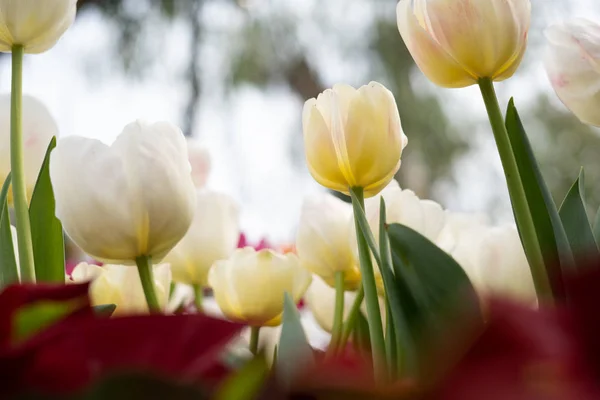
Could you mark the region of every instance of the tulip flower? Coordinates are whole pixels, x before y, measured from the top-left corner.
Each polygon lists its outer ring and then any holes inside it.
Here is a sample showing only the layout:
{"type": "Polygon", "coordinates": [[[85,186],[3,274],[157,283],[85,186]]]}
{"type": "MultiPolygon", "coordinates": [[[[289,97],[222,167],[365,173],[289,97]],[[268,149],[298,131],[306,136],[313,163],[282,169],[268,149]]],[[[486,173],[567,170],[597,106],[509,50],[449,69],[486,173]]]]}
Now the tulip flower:
{"type": "Polygon", "coordinates": [[[205,185],[211,169],[211,159],[208,150],[205,146],[194,140],[188,140],[187,142],[188,146],[188,155],[192,170],[192,178],[194,183],[197,188],[203,188],[205,185]]]}
{"type": "Polygon", "coordinates": [[[183,238],[165,258],[165,262],[170,263],[174,281],[202,287],[206,286],[209,270],[215,261],[226,259],[236,250],[240,232],[239,227],[239,210],[233,199],[226,195],[208,191],[201,191],[197,193],[196,208],[191,226],[183,238]]]}
{"type": "Polygon", "coordinates": [[[112,264],[131,264],[139,257],[149,256],[158,262],[183,238],[191,223],[195,208],[195,190],[190,174],[190,165],[187,159],[185,138],[178,128],[166,122],[151,124],[141,121],[137,121],[126,126],[121,134],[110,147],[96,140],[80,137],[69,137],[61,140],[52,154],[50,164],[50,173],[56,200],[56,214],[70,238],[84,251],[96,259],[112,264]]]}
{"type": "MultiPolygon", "coordinates": [[[[334,326],[335,302],[335,290],[318,277],[315,276],[304,297],[307,305],[320,327],[327,332],[332,333],[334,326]]],[[[357,296],[357,292],[347,291],[344,294],[344,307],[343,320],[346,321],[351,311],[351,308],[357,296]]],[[[385,311],[385,300],[380,296],[379,301],[381,310],[385,311]]],[[[366,315],[366,306],[363,301],[360,308],[362,313],[366,315]]],[[[382,320],[385,325],[385,314],[383,311],[382,316],[382,320]]]]}
{"type": "MultiPolygon", "coordinates": [[[[148,306],[146,302],[140,278],[136,269],[129,266],[107,264],[102,267],[84,262],[78,264],[74,269],[71,276],[73,282],[77,283],[90,282],[90,296],[92,305],[114,304],[117,306],[113,315],[122,315],[148,313],[148,306]]],[[[154,285],[162,311],[166,308],[168,300],[171,280],[171,272],[168,264],[154,265],[154,285]]]]}
{"type": "Polygon", "coordinates": [[[431,81],[440,86],[454,88],[463,87],[478,83],[481,78],[488,78],[494,81],[504,80],[512,76],[520,64],[526,48],[531,6],[529,0],[401,0],[397,6],[397,21],[399,30],[406,46],[420,69],[431,81]]]}
{"type": "Polygon", "coordinates": [[[366,197],[374,196],[389,183],[400,167],[402,150],[407,145],[407,139],[402,130],[398,110],[392,93],[379,83],[373,82],[358,89],[341,83],[326,90],[317,97],[306,101],[303,112],[303,129],[306,158],[309,170],[314,179],[325,187],[347,194],[352,187],[362,188],[366,197]]]}
{"type": "Polygon", "coordinates": [[[597,66],[600,61],[600,25],[584,19],[579,18],[564,23],[556,24],[548,28],[545,32],[548,44],[548,48],[545,60],[545,67],[553,88],[560,99],[583,123],[600,126],[600,96],[596,89],[600,81],[600,71],[597,66]]]}
{"type": "Polygon", "coordinates": [[[280,324],[283,310],[285,291],[289,294],[295,302],[299,301],[310,284],[312,277],[310,273],[301,267],[297,256],[291,253],[283,255],[266,249],[258,252],[251,248],[248,247],[236,250],[229,259],[215,262],[208,275],[208,283],[213,290],[216,301],[221,310],[226,317],[232,320],[246,323],[253,326],[275,326],[280,324]]]}
{"type": "Polygon", "coordinates": [[[521,243],[517,229],[513,225],[491,226],[476,217],[470,217],[449,215],[445,230],[453,230],[454,245],[441,245],[464,269],[477,292],[483,297],[499,296],[530,305],[535,305],[537,301],[536,293],[530,268],[521,243]]]}
{"type": "Polygon", "coordinates": [[[336,272],[342,272],[344,276],[344,285],[346,290],[355,290],[360,283],[361,277],[359,267],[352,254],[352,247],[348,239],[353,228],[350,224],[352,216],[352,206],[330,194],[323,193],[306,199],[303,204],[297,235],[296,244],[297,253],[300,259],[302,266],[320,277],[331,286],[334,286],[336,272]]]}
{"type": "Polygon", "coordinates": [[[75,17],[77,0],[0,0],[0,52],[11,52],[14,46],[23,46],[24,53],[42,53],[53,47],[66,30],[72,25],[75,17]]]}
{"type": "MultiPolygon", "coordinates": [[[[23,134],[25,182],[28,200],[30,199],[38,177],[39,172],[49,144],[52,138],[58,135],[58,128],[54,119],[44,104],[33,96],[24,95],[22,109],[23,134]]],[[[10,140],[10,94],[5,94],[0,97],[0,134],[2,138],[0,142],[0,179],[3,183],[11,169],[10,140]]],[[[13,200],[12,191],[8,191],[8,198],[10,204],[13,200]]]]}

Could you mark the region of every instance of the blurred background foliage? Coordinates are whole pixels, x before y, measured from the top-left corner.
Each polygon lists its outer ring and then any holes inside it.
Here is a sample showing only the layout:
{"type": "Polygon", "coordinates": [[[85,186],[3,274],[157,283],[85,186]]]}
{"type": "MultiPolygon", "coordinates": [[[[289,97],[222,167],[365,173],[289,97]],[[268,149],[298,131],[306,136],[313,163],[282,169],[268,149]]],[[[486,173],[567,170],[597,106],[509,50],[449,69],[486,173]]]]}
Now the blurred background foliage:
{"type": "MultiPolygon", "coordinates": [[[[364,40],[344,40],[344,34],[317,2],[310,14],[316,23],[304,28],[298,16],[282,7],[270,7],[271,1],[247,0],[79,0],[79,19],[89,12],[100,12],[112,22],[119,33],[118,53],[124,73],[132,77],[143,75],[146,69],[161,58],[160,42],[143,40],[143,32],[155,29],[169,29],[170,24],[185,25],[189,35],[189,61],[186,74],[189,90],[186,106],[181,110],[184,133],[191,134],[204,86],[199,58],[204,41],[214,27],[203,19],[204,8],[217,4],[236,8],[243,15],[241,27],[223,41],[221,51],[226,55],[223,67],[227,69],[225,87],[227,91],[243,85],[251,85],[266,90],[270,87],[285,85],[302,101],[315,96],[333,83],[331,77],[325,77],[318,55],[305,41],[300,40],[302,29],[319,29],[322,37],[336,41],[345,59],[357,60],[356,67],[367,80],[377,80],[385,84],[395,95],[405,132],[409,138],[409,149],[403,157],[403,164],[398,177],[401,185],[412,189],[421,197],[440,198],[440,188],[453,190],[457,184],[456,164],[470,153],[479,151],[473,135],[491,134],[476,121],[468,118],[452,118],[445,105],[444,91],[423,90],[415,81],[418,71],[403,43],[396,26],[395,15],[388,11],[394,9],[396,0],[371,0],[385,12],[372,12],[364,40]]],[[[543,91],[521,111],[544,174],[558,204],[584,165],[586,170],[588,203],[591,214],[600,203],[600,141],[597,131],[581,123],[543,91]]],[[[570,8],[567,2],[532,0],[534,11],[530,48],[542,47],[541,27],[546,24],[547,11],[551,6],[554,13],[570,8]]],[[[299,127],[290,147],[290,158],[297,160],[303,159],[301,131],[299,127]]],[[[472,186],[482,188],[489,183],[475,182],[472,186]]],[[[501,175],[496,175],[498,185],[504,184],[501,175]]],[[[489,204],[493,212],[494,201],[489,204]]]]}

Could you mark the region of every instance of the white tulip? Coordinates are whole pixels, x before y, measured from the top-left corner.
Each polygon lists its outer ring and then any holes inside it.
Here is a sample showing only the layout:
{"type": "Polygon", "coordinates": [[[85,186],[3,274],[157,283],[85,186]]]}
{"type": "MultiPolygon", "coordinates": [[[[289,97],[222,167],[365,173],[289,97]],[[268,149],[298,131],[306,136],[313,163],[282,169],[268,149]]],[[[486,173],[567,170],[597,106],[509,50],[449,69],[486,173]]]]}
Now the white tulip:
{"type": "MultiPolygon", "coordinates": [[[[71,276],[72,281],[77,283],[84,282],[91,282],[90,290],[91,305],[115,304],[117,307],[113,315],[122,315],[148,313],[148,308],[137,269],[130,266],[108,264],[101,267],[80,262],[74,269],[71,276]]],[[[167,304],[170,290],[171,274],[168,264],[154,265],[154,286],[161,309],[165,311],[167,304]]]]}
{"type": "Polygon", "coordinates": [[[570,21],[550,26],[545,32],[548,44],[548,48],[545,59],[545,67],[550,80],[557,95],[560,99],[582,122],[600,127],[600,70],[598,66],[600,62],[600,25],[584,19],[575,19],[570,21]]]}
{"type": "Polygon", "coordinates": [[[237,247],[240,232],[239,227],[239,208],[232,198],[223,194],[207,191],[197,192],[196,209],[192,223],[186,234],[166,257],[164,261],[170,263],[174,281],[189,284],[206,285],[209,270],[215,261],[227,259],[237,247]]]}
{"type": "MultiPolygon", "coordinates": [[[[333,323],[335,311],[335,303],[336,291],[317,276],[315,276],[304,297],[305,303],[311,311],[315,319],[321,328],[330,334],[333,329],[333,323]]],[[[357,295],[355,291],[344,291],[344,307],[343,320],[346,321],[357,295]]],[[[379,297],[379,305],[382,316],[382,321],[385,327],[386,320],[385,309],[385,301],[383,297],[379,297]]],[[[363,300],[361,307],[362,314],[367,316],[366,304],[363,300]]]]}
{"type": "MultiPolygon", "coordinates": [[[[54,119],[42,102],[31,96],[23,96],[22,112],[24,172],[28,198],[30,199],[38,177],[39,172],[49,144],[53,136],[58,136],[58,128],[54,119]]],[[[10,94],[3,94],[0,98],[0,179],[3,183],[11,169],[10,142],[10,113],[11,103],[10,94]]],[[[12,203],[12,191],[8,192],[8,202],[12,203]]]]}
{"type": "Polygon", "coordinates": [[[72,25],[75,17],[77,0],[0,0],[0,52],[10,52],[14,45],[23,45],[25,53],[41,53],[53,47],[66,30],[72,25]]]}
{"type": "Polygon", "coordinates": [[[356,289],[361,281],[360,269],[353,255],[353,250],[348,238],[353,229],[348,222],[352,217],[352,206],[330,194],[324,193],[307,198],[303,203],[296,241],[296,250],[302,266],[323,279],[330,285],[334,285],[336,272],[343,272],[346,289],[356,289]]]}
{"type": "Polygon", "coordinates": [[[187,232],[193,217],[195,206],[195,190],[190,174],[185,138],[177,126],[164,122],[150,124],[139,120],[126,126],[111,147],[97,140],[80,137],[69,137],[61,140],[51,155],[50,173],[56,201],[56,214],[70,238],[84,251],[100,261],[118,264],[132,264],[138,257],[151,256],[157,263],[167,254],[187,232]]]}
{"type": "MultiPolygon", "coordinates": [[[[483,297],[493,295],[508,298],[528,304],[535,304],[537,299],[532,276],[516,227],[509,225],[494,227],[487,224],[479,218],[473,217],[470,223],[465,223],[465,217],[460,217],[460,228],[454,227],[455,243],[448,251],[463,268],[467,274],[477,292],[483,297]]],[[[450,217],[449,221],[455,222],[457,219],[450,217]]]]}

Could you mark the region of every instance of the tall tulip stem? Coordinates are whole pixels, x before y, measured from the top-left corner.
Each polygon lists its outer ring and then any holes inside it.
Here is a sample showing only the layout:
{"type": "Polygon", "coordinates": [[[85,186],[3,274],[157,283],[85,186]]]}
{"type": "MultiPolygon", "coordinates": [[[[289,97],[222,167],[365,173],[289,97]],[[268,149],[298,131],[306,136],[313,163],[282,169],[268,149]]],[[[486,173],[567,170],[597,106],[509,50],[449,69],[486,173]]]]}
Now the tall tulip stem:
{"type": "Polygon", "coordinates": [[[360,311],[360,307],[363,302],[364,298],[364,288],[362,284],[356,294],[354,302],[351,307],[343,327],[341,336],[340,341],[338,345],[338,349],[343,349],[346,345],[352,331],[357,318],[360,311]]]}
{"type": "Polygon", "coordinates": [[[27,198],[27,191],[25,181],[23,153],[22,114],[22,73],[24,49],[22,45],[13,45],[12,50],[12,73],[11,96],[10,133],[11,137],[10,142],[12,186],[13,200],[15,213],[21,281],[35,282],[34,258],[27,198]]]}
{"type": "Polygon", "coordinates": [[[254,355],[258,355],[258,349],[260,330],[260,326],[252,326],[251,328],[250,339],[249,348],[250,352],[254,355]]]}
{"type": "Polygon", "coordinates": [[[154,283],[154,272],[151,257],[149,256],[141,256],[135,259],[142,286],[148,307],[151,312],[156,313],[160,312],[160,306],[156,294],[154,283]]]}
{"type": "Polygon", "coordinates": [[[529,210],[528,203],[516,160],[495,91],[492,80],[488,78],[482,78],[478,82],[488,115],[504,171],[515,218],[519,227],[522,243],[528,258],[538,298],[552,301],[552,292],[542,253],[538,241],[532,216],[529,210]]]}
{"type": "Polygon", "coordinates": [[[333,323],[332,336],[328,352],[329,355],[333,355],[337,350],[340,343],[343,325],[344,305],[344,271],[337,271],[335,274],[335,303],[333,323]]]}
{"type": "MultiPolygon", "coordinates": [[[[386,373],[386,354],[384,337],[375,278],[371,255],[367,241],[359,223],[356,213],[354,217],[359,255],[360,267],[365,296],[369,329],[374,366],[375,378],[380,381],[385,379],[386,373]]],[[[363,209],[364,211],[364,195],[363,188],[358,187],[354,187],[350,189],[356,199],[353,198],[353,207],[363,209]]]]}

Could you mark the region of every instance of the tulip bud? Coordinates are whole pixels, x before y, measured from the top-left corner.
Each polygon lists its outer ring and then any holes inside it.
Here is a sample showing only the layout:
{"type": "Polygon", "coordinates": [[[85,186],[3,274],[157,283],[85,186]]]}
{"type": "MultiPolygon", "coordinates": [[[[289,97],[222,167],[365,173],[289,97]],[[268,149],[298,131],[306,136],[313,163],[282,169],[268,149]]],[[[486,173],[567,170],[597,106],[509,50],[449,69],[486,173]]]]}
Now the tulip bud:
{"type": "Polygon", "coordinates": [[[206,286],[208,272],[215,261],[226,259],[236,250],[239,236],[239,210],[233,199],[226,195],[207,191],[197,192],[196,209],[192,223],[186,234],[167,256],[164,261],[170,263],[174,282],[206,286]]]}
{"type": "MultiPolygon", "coordinates": [[[[32,96],[24,95],[22,104],[23,150],[25,179],[28,198],[31,198],[48,146],[53,136],[58,136],[58,128],[56,122],[42,102],[32,96]]],[[[0,179],[3,183],[11,169],[10,134],[10,118],[11,100],[9,94],[0,95],[0,179]]],[[[8,202],[12,204],[12,189],[8,194],[8,202]]]]}
{"type": "Polygon", "coordinates": [[[600,126],[600,99],[597,88],[600,83],[600,70],[598,66],[600,62],[600,25],[584,19],[575,19],[569,22],[553,25],[544,32],[548,42],[548,48],[545,59],[545,67],[553,88],[560,99],[582,122],[596,126],[600,126]]]}
{"type": "Polygon", "coordinates": [[[50,157],[50,174],[56,200],[56,214],[70,238],[84,251],[96,259],[109,263],[122,264],[132,264],[138,257],[151,256],[157,263],[174,247],[187,231],[191,223],[195,207],[195,190],[190,174],[185,138],[178,128],[166,122],[151,124],[139,121],[127,125],[111,147],[96,140],[80,137],[68,137],[60,141],[50,157]]]}
{"type": "Polygon", "coordinates": [[[331,89],[327,89],[316,98],[306,101],[303,112],[303,129],[306,158],[309,170],[314,179],[327,188],[348,194],[351,187],[363,187],[365,198],[375,195],[390,182],[400,166],[401,153],[408,141],[402,130],[398,110],[392,93],[379,83],[372,82],[358,89],[344,84],[336,85],[331,89]]]}
{"type": "Polygon", "coordinates": [[[0,52],[11,52],[13,45],[23,45],[25,53],[42,53],[53,47],[66,30],[71,26],[75,17],[77,0],[0,0],[0,52]]]}
{"type": "Polygon", "coordinates": [[[352,218],[352,206],[330,194],[321,194],[305,200],[302,209],[296,242],[297,253],[300,259],[301,265],[327,282],[330,286],[334,286],[336,272],[343,272],[346,290],[355,290],[361,282],[360,270],[352,254],[353,249],[348,239],[350,234],[353,230],[349,222],[352,218]]]}
{"type": "Polygon", "coordinates": [[[420,69],[431,81],[440,86],[457,88],[475,84],[481,78],[489,78],[496,81],[504,80],[512,76],[518,67],[525,52],[530,21],[530,0],[400,0],[397,6],[397,21],[399,30],[406,46],[420,69]]]}
{"type": "Polygon", "coordinates": [[[205,186],[211,167],[211,162],[210,155],[207,148],[196,141],[192,140],[188,140],[188,155],[192,170],[192,178],[194,183],[197,188],[202,188],[205,186]]]}
{"type": "Polygon", "coordinates": [[[208,283],[213,290],[216,301],[224,315],[231,320],[243,322],[255,326],[275,326],[281,323],[284,301],[284,293],[287,292],[295,302],[298,302],[310,284],[312,277],[310,273],[301,267],[297,256],[291,253],[283,255],[266,249],[257,251],[249,247],[234,251],[233,255],[227,260],[217,261],[210,270],[208,277],[208,283]]]}
{"type": "MultiPolygon", "coordinates": [[[[148,308],[137,269],[133,267],[120,265],[105,265],[101,267],[80,262],[74,269],[71,276],[72,281],[77,283],[91,281],[90,294],[92,305],[114,304],[117,306],[113,315],[120,315],[148,313],[148,308]]],[[[168,301],[171,279],[170,269],[167,264],[154,265],[154,286],[161,309],[165,310],[168,301]]]]}

